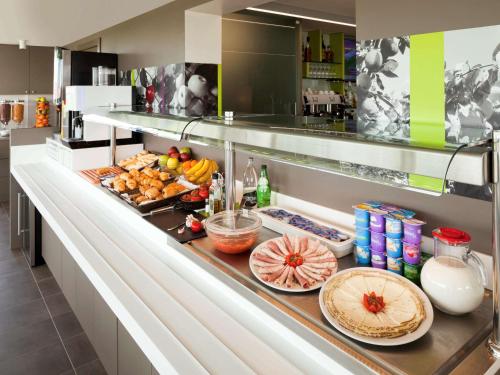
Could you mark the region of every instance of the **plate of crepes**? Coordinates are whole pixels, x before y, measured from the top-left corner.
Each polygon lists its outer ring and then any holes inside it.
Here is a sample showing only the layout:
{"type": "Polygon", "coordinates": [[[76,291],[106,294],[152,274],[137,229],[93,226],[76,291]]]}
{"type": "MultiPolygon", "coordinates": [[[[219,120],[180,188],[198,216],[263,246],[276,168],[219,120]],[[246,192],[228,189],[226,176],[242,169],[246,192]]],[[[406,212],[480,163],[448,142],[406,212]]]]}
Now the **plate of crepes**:
{"type": "Polygon", "coordinates": [[[329,278],[324,284],[320,292],[319,299],[321,310],[326,319],[337,329],[344,334],[359,341],[371,344],[385,346],[392,346],[410,343],[422,337],[431,327],[433,320],[433,309],[428,297],[413,283],[401,276],[387,271],[373,268],[361,267],[341,271],[329,278]]]}
{"type": "Polygon", "coordinates": [[[312,240],[307,237],[300,237],[286,235],[263,242],[252,251],[249,261],[251,271],[258,280],[270,287],[281,291],[292,292],[306,292],[320,288],[327,279],[337,271],[337,261],[333,253],[324,245],[317,240],[312,240]]]}
{"type": "Polygon", "coordinates": [[[144,150],[126,159],[121,160],[116,164],[120,167],[128,171],[134,170],[135,169],[139,170],[148,166],[152,167],[159,159],[159,155],[154,153],[144,150]]]}

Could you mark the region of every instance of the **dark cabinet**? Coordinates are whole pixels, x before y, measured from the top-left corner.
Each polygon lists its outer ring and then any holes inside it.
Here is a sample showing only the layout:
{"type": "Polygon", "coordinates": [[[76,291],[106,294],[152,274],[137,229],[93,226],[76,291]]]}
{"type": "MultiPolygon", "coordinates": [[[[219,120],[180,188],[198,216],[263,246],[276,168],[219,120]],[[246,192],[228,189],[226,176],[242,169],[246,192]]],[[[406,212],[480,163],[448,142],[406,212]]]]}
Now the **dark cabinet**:
{"type": "Polygon", "coordinates": [[[20,50],[17,45],[0,45],[0,95],[11,95],[26,94],[29,86],[28,73],[28,50],[20,50]]]}
{"type": "Polygon", "coordinates": [[[29,71],[29,94],[48,94],[52,93],[53,89],[54,54],[54,47],[45,47],[31,46],[28,47],[29,65],[28,63],[29,71]]]}
{"type": "Polygon", "coordinates": [[[0,95],[46,94],[52,93],[53,77],[53,71],[54,51],[53,47],[45,47],[29,46],[27,50],[22,50],[16,45],[6,45],[0,45],[0,95]]]}

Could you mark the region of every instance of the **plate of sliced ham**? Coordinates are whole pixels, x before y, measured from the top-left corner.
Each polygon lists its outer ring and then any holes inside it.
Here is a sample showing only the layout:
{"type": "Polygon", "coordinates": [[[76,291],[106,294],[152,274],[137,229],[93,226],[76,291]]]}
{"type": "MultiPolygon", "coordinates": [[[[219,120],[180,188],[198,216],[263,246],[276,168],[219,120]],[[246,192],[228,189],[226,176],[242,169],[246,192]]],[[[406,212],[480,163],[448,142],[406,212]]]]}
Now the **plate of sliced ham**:
{"type": "Polygon", "coordinates": [[[336,257],[327,247],[317,240],[312,240],[307,237],[300,237],[288,236],[286,234],[282,237],[274,238],[262,243],[252,251],[249,261],[251,271],[258,280],[270,287],[281,291],[292,292],[306,292],[320,288],[328,278],[336,272],[338,267],[336,257]]]}

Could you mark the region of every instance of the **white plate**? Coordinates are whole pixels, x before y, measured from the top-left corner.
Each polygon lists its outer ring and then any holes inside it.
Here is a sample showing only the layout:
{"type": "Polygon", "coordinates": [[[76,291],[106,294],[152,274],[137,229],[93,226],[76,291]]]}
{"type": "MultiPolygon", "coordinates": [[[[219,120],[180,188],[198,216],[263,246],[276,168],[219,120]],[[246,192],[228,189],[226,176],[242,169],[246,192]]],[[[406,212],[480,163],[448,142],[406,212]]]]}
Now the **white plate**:
{"type": "Polygon", "coordinates": [[[259,251],[260,248],[265,247],[268,242],[273,241],[277,241],[283,237],[278,237],[266,241],[262,243],[255,248],[250,255],[249,260],[249,265],[251,270],[253,274],[259,281],[268,286],[274,289],[282,291],[296,293],[300,293],[312,291],[316,290],[322,287],[325,282],[318,282],[313,286],[309,288],[304,288],[300,287],[294,288],[288,288],[285,286],[280,286],[274,283],[269,282],[262,280],[253,263],[253,256],[252,256],[254,252],[259,251]]]}
{"type": "MultiPolygon", "coordinates": [[[[406,344],[414,341],[420,338],[427,333],[431,326],[433,321],[433,309],[430,301],[423,291],[410,281],[399,275],[391,272],[390,275],[398,278],[418,294],[423,304],[426,316],[419,326],[415,331],[396,338],[377,338],[358,334],[341,326],[333,316],[329,312],[323,301],[323,297],[324,289],[322,288],[319,295],[319,301],[321,310],[326,319],[338,330],[344,334],[359,341],[370,344],[382,346],[394,346],[406,344]]],[[[328,283],[334,278],[342,275],[346,273],[360,270],[377,273],[390,272],[388,271],[367,267],[358,267],[356,268],[346,269],[335,274],[325,281],[324,285],[328,283]]]]}

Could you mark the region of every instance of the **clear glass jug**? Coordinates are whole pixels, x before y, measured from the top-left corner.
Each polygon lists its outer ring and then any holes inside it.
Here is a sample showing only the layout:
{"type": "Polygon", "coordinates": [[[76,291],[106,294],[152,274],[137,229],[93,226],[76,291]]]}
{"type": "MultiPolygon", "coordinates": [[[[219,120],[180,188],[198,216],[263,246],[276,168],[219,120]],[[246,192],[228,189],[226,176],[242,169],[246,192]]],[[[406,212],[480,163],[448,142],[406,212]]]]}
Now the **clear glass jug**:
{"type": "Polygon", "coordinates": [[[444,312],[455,315],[467,313],[476,309],[482,303],[486,279],[484,266],[479,258],[469,249],[471,238],[466,232],[452,228],[438,228],[433,231],[434,243],[434,256],[425,263],[421,273],[421,285],[435,307],[444,312]]]}

